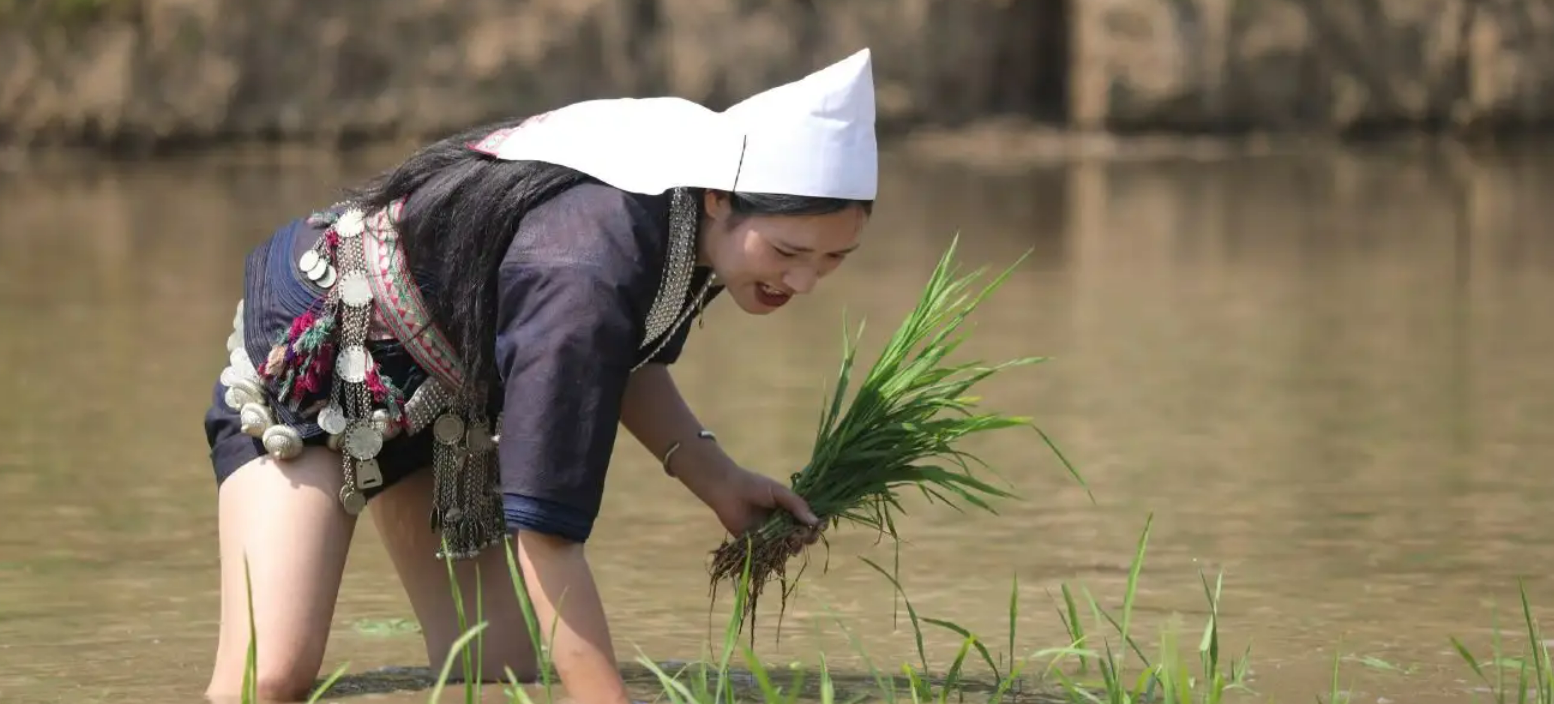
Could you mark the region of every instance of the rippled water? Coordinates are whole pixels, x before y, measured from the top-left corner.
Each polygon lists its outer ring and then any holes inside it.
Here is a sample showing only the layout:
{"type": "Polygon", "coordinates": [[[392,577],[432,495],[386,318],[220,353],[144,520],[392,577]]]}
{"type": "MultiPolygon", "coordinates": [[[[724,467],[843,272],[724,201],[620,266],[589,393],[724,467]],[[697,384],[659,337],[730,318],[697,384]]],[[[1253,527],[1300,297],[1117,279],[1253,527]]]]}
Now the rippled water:
{"type": "MultiPolygon", "coordinates": [[[[985,308],[969,348],[980,357],[1051,354],[1051,363],[1013,372],[987,391],[988,405],[1036,416],[1087,476],[1098,501],[1092,504],[1033,434],[1013,432],[977,444],[1025,496],[994,517],[912,506],[901,573],[916,608],[1004,642],[1010,579],[1021,583],[1020,647],[1032,650],[1065,642],[1052,597],[1065,581],[1116,604],[1137,538],[1151,512],[1155,521],[1135,619],[1153,653],[1156,629],[1182,618],[1191,645],[1206,609],[1198,572],[1226,572],[1222,618],[1227,650],[1253,645],[1253,687],[1284,702],[1326,691],[1334,649],[1411,668],[1400,674],[1346,660],[1342,676],[1359,701],[1461,701],[1468,672],[1449,652],[1449,635],[1486,645],[1493,599],[1511,621],[1519,576],[1536,605],[1554,606],[1545,566],[1552,560],[1549,469],[1554,462],[1554,253],[1551,149],[1533,144],[1498,155],[1382,148],[1205,162],[1071,163],[996,174],[890,157],[866,248],[817,293],[764,320],[715,304],[675,372],[692,404],[734,454],[752,466],[783,475],[803,461],[839,351],[841,312],[870,318],[866,360],[905,310],[951,234],[961,230],[967,260],[998,267],[1031,247],[1036,255],[985,308]]],[[[284,219],[328,200],[336,186],[387,163],[388,153],[338,159],[301,153],[230,154],[135,165],[52,166],[0,180],[0,644],[0,701],[199,701],[214,650],[218,599],[213,486],[199,423],[211,381],[219,370],[244,252],[284,219]]],[[[623,433],[600,527],[590,547],[623,656],[693,659],[710,635],[704,556],[720,540],[717,521],[623,433]]],[[[834,536],[828,574],[811,566],[776,645],[767,615],[756,646],[772,662],[811,661],[822,647],[835,667],[861,671],[841,635],[814,635],[829,605],[884,664],[916,659],[910,634],[894,627],[890,588],[855,557],[891,558],[871,535],[843,529],[834,536]]],[[[383,624],[411,613],[369,522],[363,522],[351,556],[324,671],[350,660],[352,671],[424,665],[418,639],[383,624]]],[[[959,641],[931,631],[929,656],[946,663],[959,641]]],[[[425,701],[424,691],[390,695],[393,701],[425,701]]]]}

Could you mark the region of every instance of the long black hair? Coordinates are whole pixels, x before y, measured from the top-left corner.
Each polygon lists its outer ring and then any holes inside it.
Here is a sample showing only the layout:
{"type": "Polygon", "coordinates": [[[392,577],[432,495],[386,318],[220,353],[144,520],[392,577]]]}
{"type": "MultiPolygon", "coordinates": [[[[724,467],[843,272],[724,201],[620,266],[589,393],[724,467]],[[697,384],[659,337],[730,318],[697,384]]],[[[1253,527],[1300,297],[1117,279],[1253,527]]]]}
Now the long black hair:
{"type": "MultiPolygon", "coordinates": [[[[467,146],[496,130],[521,124],[522,117],[472,128],[427,145],[396,166],[348,192],[347,197],[368,213],[414,194],[414,204],[404,209],[398,227],[410,275],[422,286],[432,324],[446,335],[459,357],[457,363],[464,380],[463,397],[479,403],[493,399],[498,376],[494,350],[498,269],[524,215],[558,194],[592,178],[568,167],[542,162],[501,160],[467,146]]],[[[732,193],[731,204],[736,220],[753,215],[816,215],[836,212],[857,204],[870,213],[873,202],[757,193],[732,193]]],[[[704,200],[697,190],[698,206],[704,200]]]]}

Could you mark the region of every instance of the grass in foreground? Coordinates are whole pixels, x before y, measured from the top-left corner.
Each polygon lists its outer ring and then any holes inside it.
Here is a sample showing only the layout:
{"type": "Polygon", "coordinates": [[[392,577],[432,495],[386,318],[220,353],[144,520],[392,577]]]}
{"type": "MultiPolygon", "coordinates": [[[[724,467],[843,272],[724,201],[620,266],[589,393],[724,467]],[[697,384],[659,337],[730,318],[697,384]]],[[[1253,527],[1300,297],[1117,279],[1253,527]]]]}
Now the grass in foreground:
{"type": "MultiPolygon", "coordinates": [[[[1056,647],[1026,652],[1018,651],[1016,627],[1022,607],[1017,581],[1010,593],[1008,631],[995,643],[950,621],[919,615],[896,577],[875,563],[863,560],[887,579],[903,601],[919,659],[893,668],[878,668],[839,618],[833,620],[866,665],[865,687],[854,684],[848,692],[821,652],[815,672],[767,667],[739,637],[745,590],[737,591],[715,659],[696,662],[671,670],[640,654],[635,660],[655,676],[662,691],[652,700],[674,704],[793,704],[797,701],[910,703],[983,701],[993,704],[1009,701],[1061,704],[1218,704],[1237,694],[1260,699],[1251,687],[1250,647],[1238,657],[1227,657],[1218,629],[1223,576],[1201,577],[1208,610],[1195,646],[1185,651],[1176,631],[1162,627],[1155,647],[1147,649],[1134,629],[1133,609],[1153,519],[1149,519],[1139,537],[1119,608],[1109,609],[1086,590],[1063,585],[1054,603],[1071,642],[1056,647]],[[960,644],[955,658],[936,669],[926,658],[926,637],[935,631],[953,635],[960,644]],[[970,677],[971,667],[987,670],[970,677]]],[[[1455,637],[1449,640],[1489,695],[1469,701],[1554,704],[1554,668],[1524,588],[1520,594],[1527,655],[1510,654],[1497,630],[1489,658],[1482,661],[1455,637]]],[[[509,570],[540,662],[539,696],[535,698],[506,671],[506,698],[517,704],[556,702],[555,678],[510,540],[506,546],[509,570]]],[[[465,632],[441,667],[428,701],[438,703],[451,681],[481,681],[478,662],[486,623],[477,610],[473,624],[460,620],[465,632]]],[[[1327,693],[1313,697],[1318,704],[1341,704],[1349,701],[1339,679],[1341,658],[1336,654],[1327,693]]],[[[256,638],[250,642],[243,703],[254,702],[256,638]]],[[[317,687],[310,701],[321,700],[350,666],[347,662],[317,687]]],[[[464,687],[465,702],[478,701],[478,687],[464,687]]],[[[739,580],[751,579],[748,560],[739,580]]]]}
{"type": "Polygon", "coordinates": [[[928,499],[960,510],[965,504],[995,513],[988,500],[1014,496],[976,477],[971,465],[991,469],[980,458],[955,446],[966,437],[996,430],[1025,426],[1034,428],[1077,480],[1079,475],[1053,443],[1028,418],[978,411],[972,387],[1009,368],[1041,363],[1045,357],[1021,357],[990,366],[977,362],[950,364],[945,361],[966,339],[956,334],[973,311],[1002,284],[1025,255],[978,292],[971,289],[982,270],[958,277],[954,260],[958,239],[953,240],[932,272],[915,307],[906,315],[843,409],[853,376],[857,342],[844,335],[842,363],[831,399],[822,414],[808,465],[790,478],[794,490],[822,521],[817,527],[805,526],[780,510],[760,526],[725,541],[713,553],[710,580],[715,595],[719,582],[730,581],[741,591],[737,602],[752,625],[763,587],[774,578],[781,581],[784,608],[791,588],[785,564],[829,528],[846,522],[897,538],[897,519],[903,511],[896,491],[915,487],[928,499]]]}

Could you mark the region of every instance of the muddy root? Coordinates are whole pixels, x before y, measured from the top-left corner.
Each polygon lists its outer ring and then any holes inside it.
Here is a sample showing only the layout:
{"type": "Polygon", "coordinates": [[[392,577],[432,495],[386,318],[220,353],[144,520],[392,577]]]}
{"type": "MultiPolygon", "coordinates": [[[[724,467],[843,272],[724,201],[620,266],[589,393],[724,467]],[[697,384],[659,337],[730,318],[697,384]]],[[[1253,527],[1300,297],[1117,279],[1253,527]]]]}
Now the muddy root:
{"type": "Polygon", "coordinates": [[[766,585],[775,579],[781,584],[779,619],[779,627],[792,586],[787,574],[787,565],[792,558],[804,553],[807,547],[822,536],[826,523],[822,521],[818,526],[810,526],[787,522],[782,523],[774,530],[754,530],[727,540],[714,550],[710,574],[710,587],[715,602],[718,583],[726,581],[736,590],[740,588],[747,560],[749,564],[749,580],[738,628],[741,633],[748,626],[753,644],[756,610],[766,585]]]}

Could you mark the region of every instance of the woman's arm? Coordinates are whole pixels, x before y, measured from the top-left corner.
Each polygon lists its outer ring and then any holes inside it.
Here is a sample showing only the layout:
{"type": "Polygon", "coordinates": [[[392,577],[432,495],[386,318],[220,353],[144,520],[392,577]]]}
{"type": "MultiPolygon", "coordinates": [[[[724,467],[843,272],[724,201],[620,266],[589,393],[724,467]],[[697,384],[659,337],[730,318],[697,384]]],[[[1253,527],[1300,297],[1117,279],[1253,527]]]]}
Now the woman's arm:
{"type": "Polygon", "coordinates": [[[568,695],[579,702],[615,704],[628,704],[630,700],[620,676],[602,603],[581,543],[522,529],[517,536],[520,563],[542,632],[552,649],[551,656],[568,695]]]}
{"type": "Polygon", "coordinates": [[[683,443],[673,456],[670,468],[676,478],[703,502],[709,501],[709,491],[738,466],[717,443],[697,437],[703,427],[682,397],[666,364],[649,363],[643,366],[630,376],[622,402],[621,423],[660,463],[673,442],[683,443]]]}

